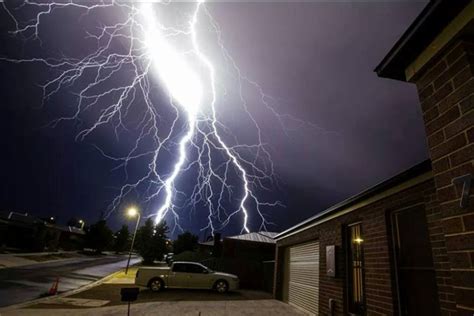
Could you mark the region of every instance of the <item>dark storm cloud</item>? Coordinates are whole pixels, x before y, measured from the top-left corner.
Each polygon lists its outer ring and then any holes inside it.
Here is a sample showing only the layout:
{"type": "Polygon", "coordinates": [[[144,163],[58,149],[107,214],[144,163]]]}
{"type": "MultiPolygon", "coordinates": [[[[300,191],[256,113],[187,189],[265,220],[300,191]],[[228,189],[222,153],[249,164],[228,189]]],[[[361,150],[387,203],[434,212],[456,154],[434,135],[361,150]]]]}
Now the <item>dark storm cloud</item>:
{"type": "Polygon", "coordinates": [[[372,70],[424,6],[426,2],[344,2],[276,3],[272,5],[260,3],[230,4],[212,5],[211,10],[221,26],[225,45],[234,55],[243,72],[260,83],[266,92],[282,101],[278,103],[278,110],[312,122],[325,129],[336,133],[320,133],[306,129],[281,137],[280,133],[267,134],[277,153],[274,158],[280,175],[288,185],[291,192],[298,191],[290,201],[289,216],[300,219],[324,206],[355,193],[405,169],[427,157],[425,138],[415,87],[411,85],[378,78],[372,70]]]}
{"type": "MultiPolygon", "coordinates": [[[[427,154],[424,131],[414,86],[378,78],[372,70],[423,7],[425,2],[371,2],[351,2],[213,3],[209,5],[210,11],[221,27],[224,44],[248,77],[258,82],[266,92],[277,100],[273,105],[282,113],[288,113],[317,125],[325,131],[305,127],[285,134],[272,117],[257,104],[258,98],[253,99],[254,110],[262,125],[265,140],[271,147],[278,175],[281,179],[281,189],[274,192],[276,198],[282,198],[289,207],[272,212],[272,220],[278,225],[273,229],[280,230],[342,199],[397,173],[426,158],[427,154]]],[[[34,212],[43,215],[62,214],[64,221],[73,215],[84,215],[90,222],[95,219],[117,192],[124,175],[110,172],[115,166],[99,155],[95,149],[86,143],[74,143],[76,127],[72,124],[53,129],[39,128],[56,115],[52,105],[42,110],[34,110],[39,95],[37,85],[46,74],[36,67],[0,64],[2,75],[0,122],[2,126],[0,142],[7,145],[3,156],[1,194],[2,208],[34,212]]],[[[98,141],[120,149],[112,134],[101,130],[98,141]]],[[[0,9],[3,40],[7,27],[7,16],[0,9]]],[[[118,214],[112,218],[114,226],[125,220],[118,214]]],[[[10,42],[9,54],[22,46],[10,42]]],[[[62,102],[58,101],[53,106],[60,107],[62,102]]],[[[198,223],[190,219],[197,227],[198,223]]]]}

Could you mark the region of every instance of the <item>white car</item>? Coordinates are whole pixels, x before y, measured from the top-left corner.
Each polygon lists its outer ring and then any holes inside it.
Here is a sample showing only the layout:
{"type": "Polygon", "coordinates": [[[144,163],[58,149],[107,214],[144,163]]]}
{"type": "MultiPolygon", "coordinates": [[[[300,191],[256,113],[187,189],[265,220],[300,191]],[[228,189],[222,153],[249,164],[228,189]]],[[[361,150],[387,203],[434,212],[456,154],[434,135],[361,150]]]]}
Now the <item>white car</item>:
{"type": "Polygon", "coordinates": [[[219,272],[215,272],[201,264],[192,262],[178,262],[173,263],[170,267],[140,267],[136,273],[135,284],[139,286],[149,287],[152,291],[157,292],[165,288],[178,288],[201,289],[213,289],[220,293],[239,289],[239,278],[235,275],[219,272]]]}

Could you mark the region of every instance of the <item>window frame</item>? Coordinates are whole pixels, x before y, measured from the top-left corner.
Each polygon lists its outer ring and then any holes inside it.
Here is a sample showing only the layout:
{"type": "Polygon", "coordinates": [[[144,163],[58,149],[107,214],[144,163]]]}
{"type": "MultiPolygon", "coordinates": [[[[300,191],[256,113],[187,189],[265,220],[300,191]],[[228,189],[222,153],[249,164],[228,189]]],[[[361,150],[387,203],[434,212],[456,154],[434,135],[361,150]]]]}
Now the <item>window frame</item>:
{"type": "Polygon", "coordinates": [[[346,226],[344,231],[346,255],[346,275],[347,311],[349,315],[366,315],[365,277],[364,243],[363,235],[362,222],[358,221],[350,224],[346,226]],[[355,298],[354,275],[355,268],[358,268],[358,279],[360,283],[358,287],[358,293],[359,299],[355,298]],[[354,266],[354,262],[358,262],[357,267],[354,266]],[[357,252],[356,257],[354,257],[354,252],[357,252]]]}

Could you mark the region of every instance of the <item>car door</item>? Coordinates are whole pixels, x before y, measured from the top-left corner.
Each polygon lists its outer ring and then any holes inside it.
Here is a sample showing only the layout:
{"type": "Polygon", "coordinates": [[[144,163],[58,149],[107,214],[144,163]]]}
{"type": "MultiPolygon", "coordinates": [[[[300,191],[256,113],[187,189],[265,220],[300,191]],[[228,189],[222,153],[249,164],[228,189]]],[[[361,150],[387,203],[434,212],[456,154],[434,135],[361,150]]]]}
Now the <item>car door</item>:
{"type": "Polygon", "coordinates": [[[189,274],[187,271],[188,265],[184,263],[174,263],[168,277],[168,287],[175,288],[184,288],[188,287],[188,282],[189,274]]]}
{"type": "Polygon", "coordinates": [[[188,286],[190,288],[201,289],[207,289],[211,288],[210,281],[210,277],[209,272],[207,268],[199,264],[188,264],[187,270],[189,274],[188,283],[189,281],[188,286]]]}

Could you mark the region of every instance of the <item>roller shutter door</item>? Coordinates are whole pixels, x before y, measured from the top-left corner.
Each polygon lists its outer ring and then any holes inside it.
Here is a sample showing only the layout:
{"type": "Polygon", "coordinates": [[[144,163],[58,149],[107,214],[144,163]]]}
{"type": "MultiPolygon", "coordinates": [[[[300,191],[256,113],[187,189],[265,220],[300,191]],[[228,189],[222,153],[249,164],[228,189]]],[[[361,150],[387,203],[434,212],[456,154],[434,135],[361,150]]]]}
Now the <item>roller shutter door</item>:
{"type": "Polygon", "coordinates": [[[288,303],[306,311],[313,315],[318,315],[319,281],[319,242],[312,242],[294,246],[289,248],[289,257],[287,262],[289,266],[288,303]]]}

